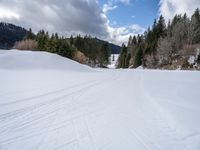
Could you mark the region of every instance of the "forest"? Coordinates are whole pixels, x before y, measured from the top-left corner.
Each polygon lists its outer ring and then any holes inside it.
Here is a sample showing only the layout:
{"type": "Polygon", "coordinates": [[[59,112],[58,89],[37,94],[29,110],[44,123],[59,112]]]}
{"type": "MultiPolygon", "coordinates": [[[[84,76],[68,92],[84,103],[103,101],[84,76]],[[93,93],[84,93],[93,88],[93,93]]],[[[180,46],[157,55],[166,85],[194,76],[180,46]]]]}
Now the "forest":
{"type": "Polygon", "coordinates": [[[156,68],[175,69],[179,68],[186,69],[195,68],[199,67],[200,59],[199,49],[200,47],[200,13],[198,8],[194,13],[191,17],[188,17],[186,13],[183,15],[175,15],[173,19],[166,24],[165,18],[161,15],[159,19],[155,19],[153,25],[146,30],[144,34],[135,36],[130,36],[127,46],[123,44],[120,56],[118,62],[118,68],[136,68],[141,65],[147,68],[156,68]]]}

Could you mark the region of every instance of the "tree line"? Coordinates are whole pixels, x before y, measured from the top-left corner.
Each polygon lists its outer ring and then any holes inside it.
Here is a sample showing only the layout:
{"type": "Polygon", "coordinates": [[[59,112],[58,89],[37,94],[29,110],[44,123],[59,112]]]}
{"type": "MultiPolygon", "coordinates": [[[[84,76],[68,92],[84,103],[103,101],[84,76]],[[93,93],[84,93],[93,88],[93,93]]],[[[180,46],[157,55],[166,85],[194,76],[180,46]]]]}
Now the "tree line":
{"type": "Polygon", "coordinates": [[[83,36],[78,35],[74,37],[72,36],[69,38],[65,38],[67,37],[60,36],[56,33],[51,35],[43,30],[39,31],[36,35],[34,34],[33,33],[31,29],[29,29],[23,41],[18,42],[15,47],[17,48],[26,50],[27,49],[34,50],[45,51],[58,54],[64,57],[71,58],[72,60],[77,50],[83,53],[87,59],[87,64],[91,65],[92,66],[98,65],[101,67],[106,66],[109,62],[109,58],[111,54],[111,48],[109,43],[104,41],[102,41],[87,35],[82,37],[83,36]]]}
{"type": "MultiPolygon", "coordinates": [[[[166,26],[165,18],[161,15],[159,19],[155,19],[153,25],[146,30],[144,34],[135,36],[130,36],[127,46],[123,44],[120,56],[118,62],[118,68],[126,68],[131,67],[135,68],[141,65],[146,67],[153,68],[172,64],[174,60],[184,55],[186,56],[192,53],[192,48],[194,52],[195,45],[200,44],[200,14],[199,9],[196,9],[193,15],[189,18],[186,13],[183,15],[175,15],[171,21],[170,19],[166,26]]],[[[200,58],[199,56],[198,62],[200,58]]]]}

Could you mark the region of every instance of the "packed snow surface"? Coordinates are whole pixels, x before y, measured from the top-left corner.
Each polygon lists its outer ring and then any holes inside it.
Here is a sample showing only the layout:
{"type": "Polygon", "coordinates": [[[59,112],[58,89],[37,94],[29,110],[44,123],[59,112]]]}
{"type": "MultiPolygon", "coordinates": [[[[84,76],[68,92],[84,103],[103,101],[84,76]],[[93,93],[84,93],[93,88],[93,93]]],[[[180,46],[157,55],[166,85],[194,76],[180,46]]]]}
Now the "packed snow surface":
{"type": "Polygon", "coordinates": [[[27,52],[14,50],[10,51],[2,51],[0,53],[0,150],[200,150],[200,72],[170,71],[136,70],[94,70],[69,60],[56,55],[42,52],[27,52]]]}

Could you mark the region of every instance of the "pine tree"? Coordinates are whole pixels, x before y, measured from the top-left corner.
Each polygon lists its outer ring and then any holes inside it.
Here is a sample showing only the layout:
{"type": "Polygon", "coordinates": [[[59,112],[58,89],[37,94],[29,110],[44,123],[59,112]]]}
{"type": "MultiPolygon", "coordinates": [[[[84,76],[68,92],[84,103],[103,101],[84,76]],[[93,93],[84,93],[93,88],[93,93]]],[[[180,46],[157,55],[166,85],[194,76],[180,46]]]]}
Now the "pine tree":
{"type": "Polygon", "coordinates": [[[48,40],[48,36],[49,35],[45,34],[44,30],[40,30],[42,31],[39,31],[36,37],[36,40],[38,44],[38,50],[42,50],[42,51],[46,50],[46,45],[48,40]]]}
{"type": "Polygon", "coordinates": [[[35,35],[33,33],[31,28],[30,27],[25,37],[25,39],[29,39],[33,40],[35,37],[35,35]]]}
{"type": "Polygon", "coordinates": [[[126,48],[125,44],[122,44],[121,52],[118,60],[118,68],[126,68],[127,64],[126,64],[127,50],[127,46],[126,48]]]}
{"type": "Polygon", "coordinates": [[[70,42],[71,47],[74,43],[74,39],[72,35],[71,34],[70,41],[70,42]]]}
{"type": "Polygon", "coordinates": [[[126,54],[126,55],[124,68],[128,68],[129,67],[129,63],[131,58],[131,54],[129,53],[126,54]]]}
{"type": "Polygon", "coordinates": [[[131,46],[132,44],[132,40],[133,40],[132,36],[130,36],[128,42],[128,46],[131,46]]]}
{"type": "Polygon", "coordinates": [[[141,45],[140,45],[136,52],[135,60],[134,64],[134,68],[136,68],[141,65],[142,65],[142,60],[143,56],[142,58],[143,52],[142,53],[143,50],[141,45]]]}
{"type": "Polygon", "coordinates": [[[107,42],[106,42],[102,44],[101,47],[101,48],[99,52],[99,58],[98,56],[99,60],[98,58],[100,65],[101,66],[103,66],[105,63],[105,65],[108,64],[110,55],[111,53],[110,48],[107,42]]]}
{"type": "Polygon", "coordinates": [[[166,26],[164,17],[161,15],[159,19],[156,27],[157,33],[157,38],[164,37],[166,36],[166,26]]]}
{"type": "Polygon", "coordinates": [[[59,39],[59,49],[57,51],[59,55],[69,58],[73,58],[74,54],[74,51],[73,50],[68,43],[66,39],[59,39]]]}
{"type": "Polygon", "coordinates": [[[193,31],[193,36],[192,43],[195,43],[193,44],[198,43],[200,42],[200,13],[198,8],[197,8],[192,16],[191,20],[191,24],[193,31]]]}
{"type": "Polygon", "coordinates": [[[134,35],[132,39],[132,41],[131,45],[136,45],[137,43],[137,39],[135,35],[134,35]]]}

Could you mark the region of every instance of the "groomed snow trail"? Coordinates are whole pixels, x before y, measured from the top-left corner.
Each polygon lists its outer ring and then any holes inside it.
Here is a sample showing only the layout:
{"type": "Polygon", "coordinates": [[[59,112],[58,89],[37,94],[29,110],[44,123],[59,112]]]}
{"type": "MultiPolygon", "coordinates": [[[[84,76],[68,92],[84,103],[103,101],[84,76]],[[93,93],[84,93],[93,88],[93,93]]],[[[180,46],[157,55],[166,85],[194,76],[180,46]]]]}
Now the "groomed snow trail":
{"type": "Polygon", "coordinates": [[[7,52],[3,51],[0,54],[0,146],[0,150],[105,150],[200,150],[200,111],[199,107],[200,103],[200,72],[168,71],[132,70],[94,70],[58,56],[46,53],[41,57],[41,52],[25,52],[11,51],[7,52]],[[30,67],[25,65],[24,58],[28,59],[30,67]],[[52,63],[48,66],[49,61],[52,63]],[[53,65],[54,63],[60,66],[53,65]]]}

